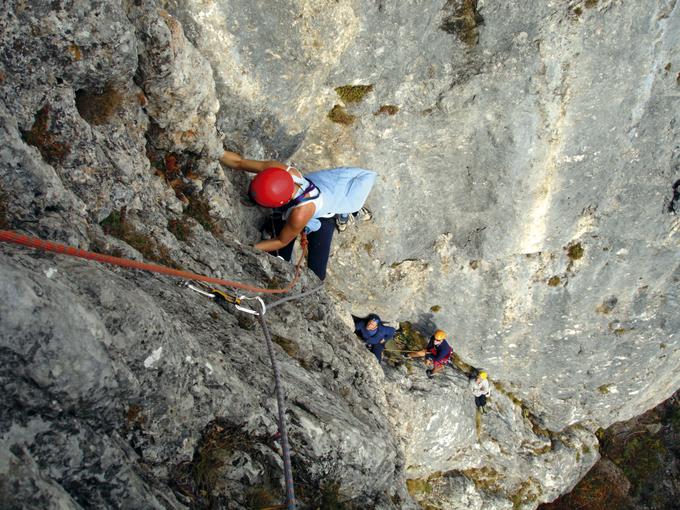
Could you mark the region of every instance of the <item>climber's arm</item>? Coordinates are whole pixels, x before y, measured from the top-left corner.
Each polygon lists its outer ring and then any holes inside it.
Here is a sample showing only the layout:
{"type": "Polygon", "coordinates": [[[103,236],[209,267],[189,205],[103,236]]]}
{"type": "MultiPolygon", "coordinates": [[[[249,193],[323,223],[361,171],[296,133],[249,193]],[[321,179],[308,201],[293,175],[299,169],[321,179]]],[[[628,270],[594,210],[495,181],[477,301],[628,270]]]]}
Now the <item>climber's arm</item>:
{"type": "Polygon", "coordinates": [[[253,173],[258,173],[267,168],[273,167],[285,169],[288,167],[280,162],[273,160],[268,160],[264,161],[244,159],[241,155],[231,151],[224,151],[223,155],[219,159],[222,164],[236,170],[241,170],[253,173]]]}
{"type": "Polygon", "coordinates": [[[255,248],[267,251],[273,251],[281,249],[288,245],[292,241],[301,233],[315,212],[315,208],[314,204],[306,204],[294,209],[291,213],[286,223],[278,235],[276,239],[264,240],[255,244],[255,248]]]}

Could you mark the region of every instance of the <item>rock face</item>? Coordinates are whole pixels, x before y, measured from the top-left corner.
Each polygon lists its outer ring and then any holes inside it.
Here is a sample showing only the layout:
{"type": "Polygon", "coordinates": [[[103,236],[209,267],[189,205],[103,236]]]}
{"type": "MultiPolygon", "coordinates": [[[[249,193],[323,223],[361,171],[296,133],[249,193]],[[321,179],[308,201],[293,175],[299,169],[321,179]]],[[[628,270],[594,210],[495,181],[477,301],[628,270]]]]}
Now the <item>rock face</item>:
{"type": "Polygon", "coordinates": [[[677,391],[670,399],[651,410],[626,422],[616,423],[606,430],[599,432],[602,457],[570,493],[549,504],[541,505],[540,510],[557,510],[579,508],[586,510],[606,507],[622,509],[664,509],[676,507],[680,489],[679,465],[680,457],[680,395],[677,391]]]}
{"type": "MultiPolygon", "coordinates": [[[[241,201],[248,177],[221,168],[216,160],[224,145],[254,158],[294,159],[307,169],[349,164],[375,169],[381,177],[369,199],[374,222],[337,236],[326,290],[268,312],[287,398],[296,490],[302,506],[380,508],[533,508],[573,487],[598,458],[595,429],[644,412],[680,387],[678,326],[679,230],[671,186],[680,176],[680,133],[677,121],[680,7],[672,0],[650,4],[605,0],[530,2],[457,0],[413,2],[289,0],[265,6],[245,0],[14,2],[0,22],[0,226],[87,249],[277,288],[294,276],[290,265],[248,247],[258,236],[262,213],[241,201]],[[348,309],[413,322],[427,335],[437,326],[452,333],[457,365],[431,382],[420,367],[393,358],[380,367],[347,327],[348,309]],[[494,384],[487,414],[477,417],[462,361],[488,369],[494,384]]],[[[6,395],[0,408],[0,495],[10,508],[260,508],[280,503],[283,493],[271,368],[260,330],[252,317],[232,308],[225,311],[167,278],[4,246],[0,244],[0,375],[6,395]]],[[[298,289],[309,290],[319,282],[305,271],[298,289]]]]}

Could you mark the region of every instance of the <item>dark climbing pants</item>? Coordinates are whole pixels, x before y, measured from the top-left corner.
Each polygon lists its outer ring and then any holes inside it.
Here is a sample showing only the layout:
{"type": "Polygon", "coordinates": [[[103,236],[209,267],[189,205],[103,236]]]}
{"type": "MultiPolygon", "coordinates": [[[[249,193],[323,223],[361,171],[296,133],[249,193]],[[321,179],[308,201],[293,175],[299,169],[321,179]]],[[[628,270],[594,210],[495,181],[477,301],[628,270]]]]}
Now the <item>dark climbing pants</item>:
{"type": "MultiPolygon", "coordinates": [[[[308,252],[307,265],[321,280],[325,280],[327,267],[331,246],[332,240],[335,229],[335,217],[331,218],[319,218],[321,225],[318,231],[312,232],[307,235],[308,243],[308,252]]],[[[277,251],[272,253],[281,257],[288,261],[291,260],[295,239],[285,247],[277,251]]],[[[278,234],[286,223],[281,218],[274,221],[275,235],[279,235],[278,234]]]]}
{"type": "Polygon", "coordinates": [[[475,403],[477,407],[484,407],[486,404],[486,397],[485,395],[482,395],[475,397],[475,403]]]}
{"type": "Polygon", "coordinates": [[[385,344],[383,343],[380,343],[376,344],[367,344],[367,346],[371,352],[375,355],[379,363],[380,362],[381,362],[383,352],[385,348],[385,344]]]}

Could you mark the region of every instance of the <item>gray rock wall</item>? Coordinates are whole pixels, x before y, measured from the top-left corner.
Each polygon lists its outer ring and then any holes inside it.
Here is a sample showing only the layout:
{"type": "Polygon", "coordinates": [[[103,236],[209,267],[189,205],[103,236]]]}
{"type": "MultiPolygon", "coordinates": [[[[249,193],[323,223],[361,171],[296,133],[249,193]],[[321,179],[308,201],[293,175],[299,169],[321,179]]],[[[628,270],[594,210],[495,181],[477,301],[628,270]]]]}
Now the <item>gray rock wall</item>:
{"type": "MultiPolygon", "coordinates": [[[[454,333],[457,351],[469,361],[489,368],[536,408],[554,430],[586,419],[603,426],[638,413],[671,394],[678,385],[676,322],[678,264],[677,217],[667,213],[673,182],[678,178],[677,79],[678,16],[675,2],[447,2],[432,3],[338,2],[329,11],[315,12],[316,2],[279,3],[268,12],[254,12],[239,1],[218,3],[230,15],[225,37],[222,22],[200,3],[184,3],[177,16],[202,28],[189,31],[199,47],[215,49],[217,38],[229,40],[229,49],[210,59],[215,71],[230,75],[219,116],[223,126],[238,123],[228,137],[249,153],[260,154],[263,141],[248,142],[249,121],[229,95],[247,94],[248,102],[271,113],[294,133],[306,116],[285,111],[300,100],[299,91],[288,82],[302,64],[314,68],[303,74],[306,87],[317,86],[305,99],[327,112],[337,103],[357,118],[349,127],[319,114],[309,120],[305,143],[292,157],[307,169],[354,163],[378,170],[379,184],[368,201],[376,213],[374,226],[338,237],[331,281],[358,311],[377,310],[390,317],[428,320],[454,333]],[[306,45],[294,44],[309,25],[321,31],[332,20],[345,31],[325,30],[316,58],[336,61],[322,84],[315,77],[327,68],[312,65],[306,45]],[[357,84],[374,86],[359,103],[343,103],[334,87],[357,84]],[[245,75],[232,72],[235,65],[256,52],[253,33],[259,35],[261,59],[252,59],[245,75]],[[378,113],[386,104],[398,107],[396,114],[378,113]],[[261,94],[245,84],[258,83],[261,94]],[[250,35],[239,39],[244,26],[250,35]]],[[[268,154],[287,155],[285,144],[269,140],[268,154]]]]}
{"type": "MultiPolygon", "coordinates": [[[[374,221],[336,236],[326,293],[277,309],[270,317],[288,398],[296,480],[302,505],[314,507],[338,500],[361,507],[398,508],[435,504],[449,508],[533,508],[571,488],[597,459],[594,429],[640,413],[678,388],[678,220],[667,210],[678,171],[678,8],[675,2],[565,1],[504,3],[487,1],[391,2],[291,0],[259,6],[250,1],[10,2],[0,25],[0,220],[6,227],[90,249],[265,285],[279,285],[293,276],[291,266],[247,247],[257,238],[261,213],[241,201],[248,177],[221,168],[216,162],[222,143],[251,157],[293,158],[305,170],[350,163],[377,170],[380,179],[369,199],[374,221]],[[348,310],[415,322],[427,334],[437,326],[450,332],[454,349],[464,361],[487,368],[495,384],[489,410],[478,425],[465,376],[456,369],[430,382],[419,367],[379,367],[346,327],[348,310]]],[[[255,322],[237,311],[224,312],[167,279],[1,246],[0,325],[3,387],[8,388],[0,422],[2,496],[15,507],[256,507],[279,502],[283,493],[269,362],[255,322]]],[[[302,288],[314,286],[314,276],[304,274],[302,288]]]]}

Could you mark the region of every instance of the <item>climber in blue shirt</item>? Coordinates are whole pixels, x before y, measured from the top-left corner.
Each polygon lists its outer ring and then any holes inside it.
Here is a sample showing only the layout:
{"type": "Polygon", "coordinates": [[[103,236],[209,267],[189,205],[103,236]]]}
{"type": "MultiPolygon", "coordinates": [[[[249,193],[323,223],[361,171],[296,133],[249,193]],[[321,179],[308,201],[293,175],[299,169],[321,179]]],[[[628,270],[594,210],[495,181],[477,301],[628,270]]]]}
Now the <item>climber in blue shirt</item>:
{"type": "Polygon", "coordinates": [[[355,332],[364,342],[366,346],[376,357],[380,364],[386,342],[392,339],[396,331],[395,328],[390,327],[383,324],[379,316],[375,314],[371,314],[364,319],[355,319],[355,332]]]}
{"type": "Polygon", "coordinates": [[[220,158],[222,164],[231,168],[257,174],[250,184],[249,193],[251,199],[261,206],[278,209],[280,216],[274,224],[274,238],[257,242],[255,247],[268,252],[274,252],[286,260],[290,261],[296,237],[303,232],[308,233],[308,266],[321,280],[325,279],[327,266],[335,224],[335,214],[348,214],[361,210],[376,179],[376,172],[354,167],[341,167],[309,173],[303,176],[298,170],[277,161],[267,161],[249,160],[234,152],[225,151],[220,158]]]}

